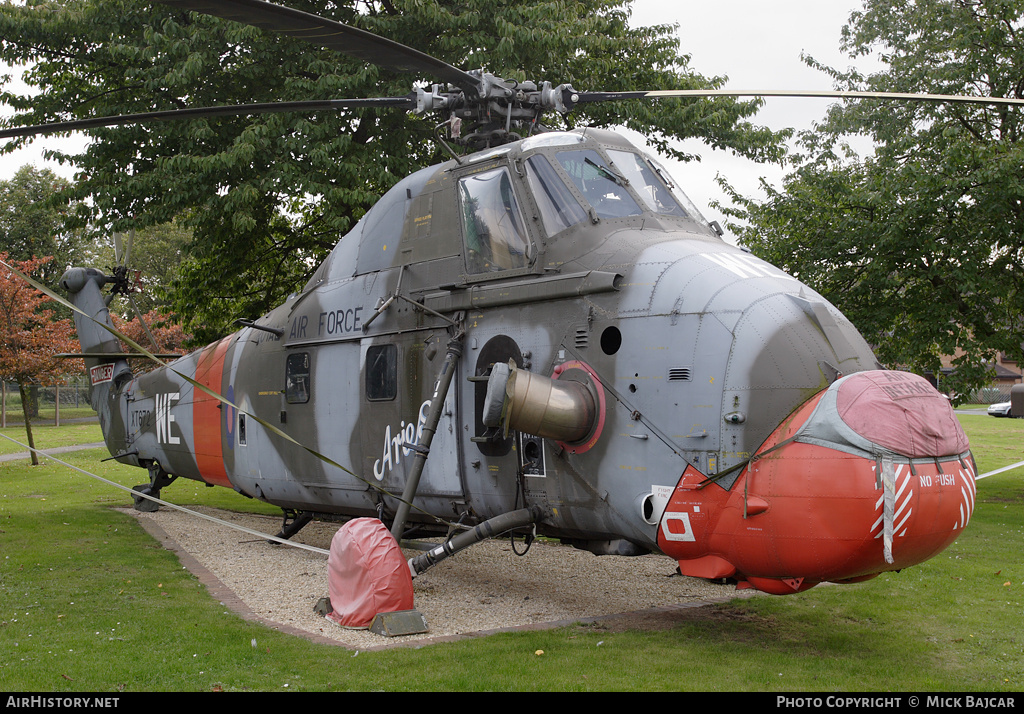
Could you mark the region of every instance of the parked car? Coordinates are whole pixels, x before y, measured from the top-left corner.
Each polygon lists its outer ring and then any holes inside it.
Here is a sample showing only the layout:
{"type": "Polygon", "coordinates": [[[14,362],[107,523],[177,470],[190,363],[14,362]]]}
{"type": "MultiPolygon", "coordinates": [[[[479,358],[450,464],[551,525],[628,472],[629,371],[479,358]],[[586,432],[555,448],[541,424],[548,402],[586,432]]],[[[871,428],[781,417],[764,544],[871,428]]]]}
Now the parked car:
{"type": "Polygon", "coordinates": [[[1008,400],[1007,402],[993,404],[988,407],[987,411],[988,415],[998,417],[1010,417],[1010,410],[1011,404],[1008,400]]]}

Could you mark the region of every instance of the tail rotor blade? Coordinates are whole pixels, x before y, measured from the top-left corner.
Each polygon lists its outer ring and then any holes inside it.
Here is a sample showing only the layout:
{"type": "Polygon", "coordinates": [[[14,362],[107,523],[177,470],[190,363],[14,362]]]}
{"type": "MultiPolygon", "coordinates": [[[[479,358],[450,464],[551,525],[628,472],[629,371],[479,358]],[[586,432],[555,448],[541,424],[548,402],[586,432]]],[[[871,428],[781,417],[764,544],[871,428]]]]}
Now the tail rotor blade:
{"type": "Polygon", "coordinates": [[[133,297],[129,293],[128,299],[139,321],[151,343],[157,352],[162,351],[162,348],[149,327],[141,311],[133,297]]]}
{"type": "Polygon", "coordinates": [[[124,260],[123,264],[126,266],[130,265],[131,251],[135,236],[135,229],[133,228],[129,230],[127,241],[125,245],[124,260]]]}
{"type": "Polygon", "coordinates": [[[112,235],[115,254],[115,262],[119,267],[122,263],[122,257],[124,254],[124,249],[123,245],[122,234],[118,232],[114,232],[112,235]]]}

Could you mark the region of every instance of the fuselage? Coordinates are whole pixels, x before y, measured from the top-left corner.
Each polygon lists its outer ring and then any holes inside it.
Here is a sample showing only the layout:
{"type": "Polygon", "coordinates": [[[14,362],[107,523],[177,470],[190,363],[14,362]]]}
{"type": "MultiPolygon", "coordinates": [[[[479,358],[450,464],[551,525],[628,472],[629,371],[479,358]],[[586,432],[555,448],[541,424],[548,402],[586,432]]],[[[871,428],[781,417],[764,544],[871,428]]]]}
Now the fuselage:
{"type": "MultiPolygon", "coordinates": [[[[870,348],[841,312],[804,284],[720,238],[656,164],[613,132],[550,133],[420,171],[398,183],[339,244],[303,290],[250,326],[156,371],[106,382],[107,444],[119,460],[230,488],[288,509],[353,516],[392,515],[407,478],[453,325],[461,332],[461,356],[434,435],[409,521],[428,530],[438,522],[475,523],[529,504],[546,511],[537,531],[600,553],[664,552],[704,563],[694,575],[785,578],[786,572],[756,573],[724,544],[688,550],[669,537],[666,515],[679,522],[680,489],[700,484],[711,509],[751,485],[751,458],[799,409],[845,376],[879,369],[870,348]],[[555,379],[584,380],[595,397],[583,437],[571,442],[485,425],[488,379],[496,363],[555,379]]],[[[838,568],[810,581],[861,577],[838,568]]],[[[969,460],[965,439],[955,457],[969,460]]]]}

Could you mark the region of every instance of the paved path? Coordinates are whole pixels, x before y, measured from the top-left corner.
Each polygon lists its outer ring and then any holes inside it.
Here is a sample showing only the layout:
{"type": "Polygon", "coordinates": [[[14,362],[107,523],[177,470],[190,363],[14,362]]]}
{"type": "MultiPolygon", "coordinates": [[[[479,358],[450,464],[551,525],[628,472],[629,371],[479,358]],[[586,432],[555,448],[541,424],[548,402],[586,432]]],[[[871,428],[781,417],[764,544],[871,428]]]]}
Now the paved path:
{"type": "Polygon", "coordinates": [[[987,415],[987,407],[980,408],[954,408],[955,413],[959,414],[970,415],[987,415]]]}
{"type": "MultiPolygon", "coordinates": [[[[50,454],[54,455],[87,449],[101,448],[107,445],[103,442],[94,442],[94,443],[57,447],[40,451],[45,454],[50,454]]],[[[3,462],[30,458],[30,452],[25,451],[16,453],[0,455],[0,462],[3,462]]]]}

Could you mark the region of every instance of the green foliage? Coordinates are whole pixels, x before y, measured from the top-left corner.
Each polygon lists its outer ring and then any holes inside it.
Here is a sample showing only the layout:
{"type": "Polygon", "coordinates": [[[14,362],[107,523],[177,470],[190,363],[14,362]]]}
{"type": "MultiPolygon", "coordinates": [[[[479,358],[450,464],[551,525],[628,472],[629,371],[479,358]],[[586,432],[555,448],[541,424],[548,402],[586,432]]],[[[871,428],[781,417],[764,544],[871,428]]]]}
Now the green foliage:
{"type": "Polygon", "coordinates": [[[86,208],[82,205],[68,201],[70,183],[48,170],[26,165],[19,169],[11,180],[0,181],[0,245],[12,261],[23,261],[49,256],[53,259],[40,268],[41,279],[53,283],[74,262],[80,253],[83,239],[79,232],[64,228],[74,216],[86,208]]]}
{"type": "MultiPolygon", "coordinates": [[[[56,156],[81,168],[72,195],[91,198],[93,224],[124,230],[177,220],[192,233],[187,256],[173,282],[173,307],[200,342],[217,337],[238,317],[257,317],[299,286],[381,194],[413,170],[445,158],[432,140],[434,119],[420,119],[395,111],[371,109],[327,114],[269,114],[250,118],[203,119],[94,130],[92,143],[80,154],[56,156]]],[[[415,77],[397,76],[330,51],[250,27],[135,0],[66,0],[57,2],[0,5],[0,58],[15,65],[32,65],[23,77],[38,93],[30,97],[1,92],[0,99],[20,112],[10,123],[21,125],[83,117],[234,103],[408,95],[415,77]]],[[[724,78],[704,78],[688,68],[669,27],[630,28],[628,0],[366,0],[330,3],[319,0],[290,0],[289,5],[377,33],[466,69],[484,68],[503,76],[572,83],[579,89],[608,90],[718,87],[724,78]]],[[[590,105],[568,121],[583,125],[624,124],[643,133],[664,152],[688,159],[666,143],[695,136],[759,160],[780,160],[779,137],[746,121],[760,103],[720,99],[712,101],[627,102],[616,106],[590,105]]]]}
{"type": "MultiPolygon", "coordinates": [[[[989,362],[1001,351],[1022,358],[1024,286],[1024,151],[1021,109],[936,102],[879,103],[863,101],[833,107],[820,127],[801,136],[802,152],[782,191],[768,190],[767,200],[759,203],[733,194],[738,207],[731,214],[750,223],[736,228],[743,242],[756,253],[795,274],[837,304],[873,343],[883,363],[939,374],[942,356],[955,356],[955,372],[944,386],[964,393],[989,381],[989,362]],[[846,148],[846,137],[860,134],[873,139],[874,155],[862,159],[846,148]]],[[[854,13],[843,33],[843,48],[854,57],[876,52],[886,69],[866,77],[854,71],[843,73],[808,62],[830,73],[842,89],[1024,98],[1024,45],[1020,33],[1024,19],[1024,3],[1019,0],[869,0],[863,12],[854,13]]]]}

